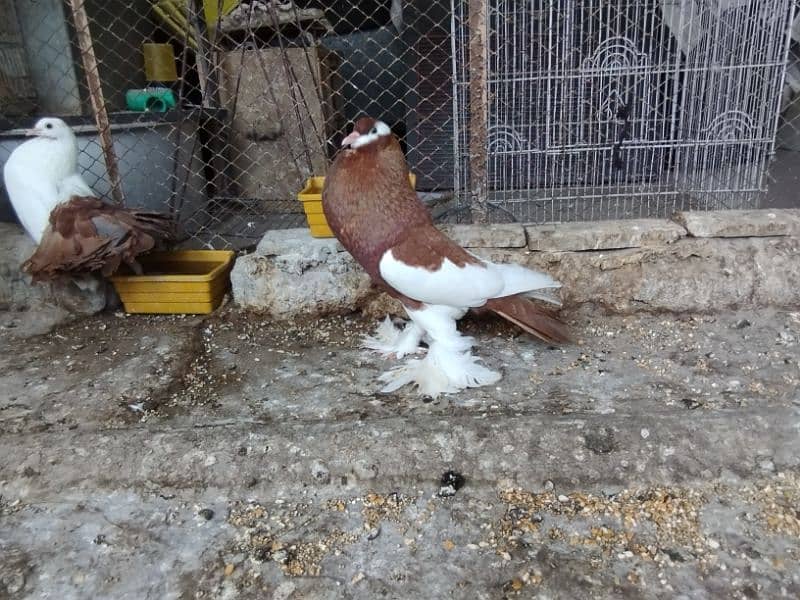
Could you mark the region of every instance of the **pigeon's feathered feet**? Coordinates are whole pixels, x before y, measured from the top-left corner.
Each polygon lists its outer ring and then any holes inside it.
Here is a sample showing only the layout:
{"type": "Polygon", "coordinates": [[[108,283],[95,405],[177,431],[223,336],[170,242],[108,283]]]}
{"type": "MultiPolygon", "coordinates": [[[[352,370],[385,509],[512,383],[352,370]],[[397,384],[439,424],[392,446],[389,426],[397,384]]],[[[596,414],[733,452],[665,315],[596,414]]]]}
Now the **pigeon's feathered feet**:
{"type": "Polygon", "coordinates": [[[408,384],[415,385],[421,395],[435,398],[442,394],[454,393],[469,387],[478,387],[495,383],[500,379],[500,374],[478,363],[478,358],[472,355],[471,350],[474,340],[470,337],[463,336],[457,331],[456,320],[464,315],[464,310],[443,306],[426,306],[419,310],[406,309],[414,324],[430,339],[427,355],[421,359],[410,359],[403,365],[395,368],[381,375],[380,379],[385,385],[381,392],[392,392],[408,384]]]}
{"type": "Polygon", "coordinates": [[[379,325],[374,335],[363,337],[362,346],[378,353],[385,358],[402,358],[407,355],[414,354],[424,351],[420,346],[424,332],[417,324],[412,321],[408,322],[402,330],[395,325],[388,315],[379,325]]]}
{"type": "Polygon", "coordinates": [[[457,352],[433,343],[424,359],[409,359],[405,364],[382,374],[379,379],[386,384],[381,391],[386,393],[395,391],[407,384],[415,385],[421,395],[435,398],[442,394],[454,393],[469,387],[478,387],[495,383],[501,378],[500,374],[479,364],[478,357],[473,356],[469,350],[457,352]]]}

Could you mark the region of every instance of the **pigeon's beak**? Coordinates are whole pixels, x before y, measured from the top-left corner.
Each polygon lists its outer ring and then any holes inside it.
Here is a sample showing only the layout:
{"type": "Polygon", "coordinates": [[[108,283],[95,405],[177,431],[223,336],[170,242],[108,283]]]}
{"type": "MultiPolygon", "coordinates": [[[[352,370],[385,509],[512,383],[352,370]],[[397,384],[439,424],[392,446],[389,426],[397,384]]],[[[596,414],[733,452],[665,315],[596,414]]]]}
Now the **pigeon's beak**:
{"type": "Polygon", "coordinates": [[[352,144],[355,140],[359,138],[361,134],[356,131],[353,131],[342,140],[341,145],[342,147],[346,147],[352,144]]]}
{"type": "Polygon", "coordinates": [[[41,134],[41,133],[38,129],[32,128],[33,129],[28,129],[24,130],[24,135],[29,137],[42,135],[41,134]]]}

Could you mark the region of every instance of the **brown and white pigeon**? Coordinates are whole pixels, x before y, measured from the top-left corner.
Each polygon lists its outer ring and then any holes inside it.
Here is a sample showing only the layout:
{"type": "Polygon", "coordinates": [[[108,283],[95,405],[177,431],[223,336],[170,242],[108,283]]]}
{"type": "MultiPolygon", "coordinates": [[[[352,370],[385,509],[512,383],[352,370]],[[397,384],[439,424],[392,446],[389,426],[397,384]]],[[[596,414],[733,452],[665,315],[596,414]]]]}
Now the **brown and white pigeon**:
{"type": "Polygon", "coordinates": [[[172,238],[176,230],[170,216],[161,213],[120,207],[106,203],[95,197],[91,189],[78,172],[78,147],[75,135],[65,122],[56,118],[42,118],[26,133],[34,138],[18,146],[10,155],[3,168],[3,178],[10,201],[24,228],[38,246],[34,253],[23,265],[23,270],[31,274],[34,282],[68,277],[81,287],[88,283],[80,277],[94,273],[110,276],[122,263],[129,265],[136,273],[141,272],[136,256],[154,247],[158,241],[172,238]]]}
{"type": "Polygon", "coordinates": [[[386,318],[375,335],[365,340],[365,346],[386,355],[399,358],[419,351],[423,341],[429,346],[425,358],[412,360],[380,376],[385,385],[382,391],[391,392],[407,384],[415,384],[422,395],[432,396],[495,383],[501,375],[481,365],[471,351],[475,339],[459,334],[456,322],[471,309],[489,309],[550,344],[568,340],[566,328],[559,320],[533,302],[531,298],[548,299],[547,291],[560,287],[549,275],[514,264],[497,264],[480,258],[462,248],[435,227],[428,211],[418,198],[408,179],[409,170],[398,141],[385,123],[367,116],[356,121],[354,129],[342,142],[342,148],[327,174],[322,196],[324,213],[334,234],[380,287],[402,303],[410,319],[401,332],[386,318]]]}

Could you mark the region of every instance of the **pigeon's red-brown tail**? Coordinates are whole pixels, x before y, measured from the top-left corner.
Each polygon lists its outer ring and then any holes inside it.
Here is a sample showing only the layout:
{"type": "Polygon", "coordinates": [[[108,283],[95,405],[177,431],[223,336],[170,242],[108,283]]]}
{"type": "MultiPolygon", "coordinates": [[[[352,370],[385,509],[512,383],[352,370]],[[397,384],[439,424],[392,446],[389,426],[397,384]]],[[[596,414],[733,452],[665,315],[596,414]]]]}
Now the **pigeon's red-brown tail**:
{"type": "Polygon", "coordinates": [[[571,341],[565,324],[558,319],[553,313],[536,304],[530,299],[521,295],[490,299],[485,306],[489,309],[533,335],[549,343],[566,343],[571,341]]]}

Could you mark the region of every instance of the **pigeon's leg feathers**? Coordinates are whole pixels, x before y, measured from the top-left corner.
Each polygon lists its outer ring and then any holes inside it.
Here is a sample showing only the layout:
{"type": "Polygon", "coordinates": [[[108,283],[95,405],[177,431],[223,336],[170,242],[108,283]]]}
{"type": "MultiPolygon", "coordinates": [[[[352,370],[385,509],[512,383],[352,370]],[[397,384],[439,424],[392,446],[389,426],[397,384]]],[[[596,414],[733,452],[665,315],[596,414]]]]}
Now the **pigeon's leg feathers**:
{"type": "Polygon", "coordinates": [[[473,344],[473,338],[464,336],[458,332],[456,322],[466,314],[468,309],[442,305],[424,305],[419,309],[405,309],[411,319],[420,329],[424,331],[431,343],[455,350],[468,350],[473,344]]]}
{"type": "Polygon", "coordinates": [[[455,393],[469,387],[478,387],[495,383],[500,380],[500,374],[479,364],[478,359],[469,352],[456,352],[440,346],[432,345],[424,358],[408,360],[405,364],[382,374],[379,379],[386,384],[381,391],[386,393],[395,391],[407,384],[415,385],[420,395],[435,398],[442,394],[455,393]]]}
{"type": "Polygon", "coordinates": [[[429,343],[427,355],[422,359],[411,359],[401,366],[384,373],[379,379],[386,384],[382,392],[392,392],[408,384],[415,385],[421,395],[435,397],[444,394],[457,392],[468,387],[477,387],[494,383],[501,379],[499,374],[477,363],[478,359],[470,353],[474,339],[461,335],[457,330],[456,321],[466,313],[465,309],[439,305],[425,305],[417,310],[406,308],[414,324],[424,331],[429,343]]]}
{"type": "Polygon", "coordinates": [[[378,327],[374,335],[364,337],[362,344],[365,348],[375,351],[386,358],[402,358],[406,355],[417,353],[422,350],[420,346],[424,332],[414,321],[408,322],[402,330],[393,323],[388,315],[378,327]]]}

